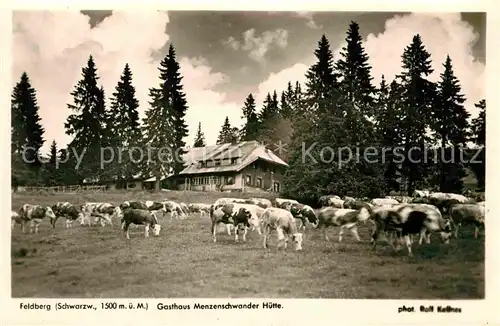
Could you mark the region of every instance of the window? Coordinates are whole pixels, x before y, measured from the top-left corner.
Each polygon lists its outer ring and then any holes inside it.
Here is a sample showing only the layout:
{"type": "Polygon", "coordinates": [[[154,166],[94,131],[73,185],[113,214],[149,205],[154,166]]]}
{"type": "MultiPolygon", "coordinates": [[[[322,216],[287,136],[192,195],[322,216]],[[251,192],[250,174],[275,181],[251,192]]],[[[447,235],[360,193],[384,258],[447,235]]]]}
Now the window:
{"type": "Polygon", "coordinates": [[[235,181],[233,177],[232,176],[228,176],[230,177],[227,177],[227,185],[234,185],[235,183],[235,181]]]}
{"type": "Polygon", "coordinates": [[[237,158],[231,158],[231,164],[236,164],[238,160],[237,158]]]}
{"type": "Polygon", "coordinates": [[[128,188],[135,188],[136,187],[136,183],[129,183],[127,187],[128,188]]]}
{"type": "Polygon", "coordinates": [[[221,161],[220,160],[216,160],[214,164],[216,166],[220,166],[221,165],[221,161]]]}
{"type": "Polygon", "coordinates": [[[247,185],[251,185],[251,177],[250,175],[246,175],[245,184],[247,185]]]}
{"type": "Polygon", "coordinates": [[[278,182],[274,182],[273,189],[274,192],[279,192],[280,190],[280,184],[278,182]]]}
{"type": "Polygon", "coordinates": [[[256,186],[259,188],[262,188],[262,178],[258,177],[260,178],[257,178],[257,182],[256,186]]]}

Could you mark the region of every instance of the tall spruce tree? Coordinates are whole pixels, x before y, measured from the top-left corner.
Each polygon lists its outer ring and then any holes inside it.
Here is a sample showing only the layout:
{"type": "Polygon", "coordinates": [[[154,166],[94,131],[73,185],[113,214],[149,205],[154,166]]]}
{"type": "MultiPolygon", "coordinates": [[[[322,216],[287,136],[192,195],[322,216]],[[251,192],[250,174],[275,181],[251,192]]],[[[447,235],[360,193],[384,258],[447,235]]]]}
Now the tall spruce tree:
{"type": "Polygon", "coordinates": [[[80,182],[87,178],[95,181],[99,181],[101,160],[100,158],[101,148],[103,144],[102,137],[107,119],[104,103],[104,92],[98,85],[97,69],[93,57],[89,56],[86,67],[82,67],[82,78],[77,84],[71,94],[73,97],[73,103],[66,106],[75,113],[70,114],[65,123],[66,134],[74,137],[68,146],[71,154],[67,164],[74,168],[80,182]],[[77,162],[77,157],[72,153],[82,157],[81,162],[77,162]]]}
{"type": "Polygon", "coordinates": [[[440,192],[452,192],[461,193],[463,188],[463,183],[462,179],[466,174],[463,163],[459,159],[459,146],[464,147],[468,139],[468,119],[470,115],[466,110],[464,106],[465,98],[461,92],[461,88],[458,80],[454,75],[451,58],[447,56],[444,66],[444,70],[437,85],[437,92],[435,109],[432,113],[432,127],[436,136],[440,141],[440,153],[436,168],[440,192]]]}
{"type": "Polygon", "coordinates": [[[341,58],[335,64],[336,70],[340,76],[340,87],[342,94],[346,97],[349,102],[353,102],[361,111],[361,115],[372,116],[372,106],[374,102],[375,87],[372,85],[371,68],[368,57],[363,46],[358,23],[351,21],[346,38],[347,46],[342,48],[340,54],[341,58]]]}
{"type": "Polygon", "coordinates": [[[242,112],[243,116],[241,117],[245,120],[245,124],[241,130],[241,139],[245,141],[257,140],[259,134],[259,130],[260,126],[259,118],[256,112],[256,105],[255,100],[252,94],[249,94],[245,100],[244,107],[243,105],[242,112]]]}
{"type": "Polygon", "coordinates": [[[431,124],[431,116],[436,97],[436,85],[426,78],[432,74],[433,70],[431,66],[431,57],[429,53],[422,42],[420,35],[414,36],[410,45],[406,47],[402,56],[402,66],[403,70],[402,74],[398,76],[401,81],[401,88],[403,116],[400,126],[403,135],[405,151],[404,152],[406,157],[403,163],[403,174],[407,182],[407,191],[410,196],[417,186],[422,183],[428,176],[430,171],[428,162],[425,162],[424,155],[425,146],[430,141],[427,132],[431,124]]]}
{"type": "Polygon", "coordinates": [[[272,144],[277,144],[279,141],[278,125],[280,124],[280,120],[279,103],[276,91],[274,91],[272,96],[269,92],[264,101],[262,110],[259,115],[259,122],[260,127],[258,140],[262,143],[271,146],[275,146],[272,144]]]}
{"type": "Polygon", "coordinates": [[[205,147],[206,145],[204,133],[202,131],[201,126],[201,122],[199,122],[197,132],[193,146],[193,147],[197,148],[198,147],[205,147]]]}
{"type": "Polygon", "coordinates": [[[160,190],[160,180],[163,175],[180,172],[184,167],[182,160],[182,154],[185,153],[185,144],[183,139],[188,133],[186,124],[184,119],[187,108],[187,104],[181,82],[180,67],[176,59],[176,55],[174,47],[170,43],[168,53],[160,63],[160,84],[158,88],[151,88],[149,94],[151,98],[150,107],[146,112],[146,117],[144,121],[144,128],[145,134],[144,141],[147,145],[153,158],[143,166],[143,170],[148,174],[156,177],[156,189],[160,190]],[[166,147],[170,150],[165,152],[166,147]]]}
{"type": "Polygon", "coordinates": [[[228,143],[236,144],[239,141],[238,136],[238,130],[236,127],[232,127],[229,121],[229,119],[227,115],[219,133],[216,144],[218,145],[228,143]]]}
{"type": "Polygon", "coordinates": [[[55,140],[52,141],[49,151],[49,157],[48,161],[43,164],[40,177],[41,180],[45,186],[52,186],[59,185],[61,182],[57,168],[58,155],[57,144],[55,140]]]}
{"type": "Polygon", "coordinates": [[[116,158],[113,163],[112,177],[117,178],[122,187],[126,187],[128,183],[122,179],[130,179],[139,172],[139,165],[130,156],[134,153],[135,147],[139,147],[142,136],[140,126],[139,115],[138,111],[139,103],[136,97],[136,92],[132,82],[133,75],[128,63],[126,63],[122,73],[113,93],[112,94],[108,120],[110,123],[109,129],[114,137],[112,146],[115,150],[114,151],[116,158]]]}
{"type": "Polygon", "coordinates": [[[11,128],[11,150],[14,155],[19,155],[25,165],[35,173],[39,167],[41,163],[38,158],[40,150],[44,143],[43,135],[45,131],[40,122],[41,119],[38,113],[39,109],[36,96],[36,91],[32,86],[29,77],[25,71],[21,76],[20,80],[14,87],[11,99],[11,111],[12,115],[11,128]]]}

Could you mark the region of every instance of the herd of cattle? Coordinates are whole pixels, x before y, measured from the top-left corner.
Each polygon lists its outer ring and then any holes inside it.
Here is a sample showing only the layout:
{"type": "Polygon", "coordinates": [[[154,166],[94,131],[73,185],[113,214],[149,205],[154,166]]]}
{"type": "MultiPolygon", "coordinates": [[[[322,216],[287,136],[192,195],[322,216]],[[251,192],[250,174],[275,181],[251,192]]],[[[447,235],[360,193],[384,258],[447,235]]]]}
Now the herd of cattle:
{"type": "Polygon", "coordinates": [[[350,231],[357,241],[361,241],[357,229],[359,224],[368,222],[372,225],[371,242],[374,250],[378,241],[385,238],[396,251],[401,243],[405,244],[411,257],[412,235],[419,235],[419,245],[425,240],[430,244],[430,234],[439,233],[444,243],[449,243],[452,233],[457,239],[459,227],[464,224],[474,224],[476,239],[480,227],[485,225],[485,205],[484,198],[469,198],[462,195],[447,193],[433,193],[426,191],[415,191],[414,197],[400,196],[388,196],[384,198],[366,199],[357,199],[350,197],[341,198],[335,195],[324,196],[320,198],[321,209],[316,209],[292,199],[275,198],[274,203],[268,199],[260,198],[241,199],[235,198],[220,198],[211,205],[199,203],[188,204],[169,200],[161,202],[153,201],[126,201],[118,206],[108,203],[87,202],[79,207],[68,202],[59,202],[52,206],[43,207],[39,205],[25,204],[17,212],[12,210],[12,229],[19,223],[24,234],[26,224],[30,222],[30,232],[38,233],[39,224],[47,218],[54,229],[59,217],[64,217],[67,228],[72,226],[74,221],[79,221],[81,225],[99,224],[103,227],[118,220],[128,240],[130,224],[145,226],[145,237],[149,236],[150,228],[157,237],[161,230],[160,217],[170,214],[170,218],[184,219],[191,213],[210,216],[212,224],[211,233],[215,243],[219,226],[225,224],[229,236],[234,230],[235,242],[241,236],[245,242],[248,230],[256,231],[262,237],[263,247],[267,249],[267,240],[270,232],[277,231],[278,247],[286,248],[289,240],[293,242],[296,250],[301,250],[303,243],[303,233],[298,232],[308,226],[323,230],[323,237],[328,240],[326,232],[328,227],[340,227],[338,242],[341,242],[345,231],[350,231]]]}

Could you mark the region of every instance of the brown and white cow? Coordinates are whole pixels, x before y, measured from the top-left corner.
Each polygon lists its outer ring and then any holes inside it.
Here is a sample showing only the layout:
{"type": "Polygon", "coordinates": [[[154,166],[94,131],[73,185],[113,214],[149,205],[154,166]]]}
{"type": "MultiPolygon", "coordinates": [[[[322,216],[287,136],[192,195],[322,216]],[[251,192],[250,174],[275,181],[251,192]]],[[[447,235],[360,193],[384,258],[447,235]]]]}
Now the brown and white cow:
{"type": "Polygon", "coordinates": [[[122,214],[122,210],[119,206],[115,206],[109,203],[95,202],[88,202],[83,204],[81,208],[80,219],[80,224],[84,225],[86,221],[90,227],[92,223],[92,217],[94,217],[94,222],[98,222],[104,227],[108,222],[111,226],[113,224],[112,219],[118,219],[122,214]]]}
{"type": "Polygon", "coordinates": [[[352,209],[343,209],[332,207],[325,207],[320,210],[318,214],[318,224],[317,229],[323,228],[323,233],[325,240],[329,240],[326,231],[327,227],[340,227],[339,242],[341,242],[345,229],[349,230],[355,237],[357,241],[361,241],[357,229],[358,223],[370,219],[371,215],[371,211],[368,207],[363,207],[358,210],[352,209]]]}
{"type": "Polygon", "coordinates": [[[165,212],[170,212],[170,217],[172,220],[174,216],[178,219],[184,219],[185,215],[179,203],[169,200],[167,200],[162,202],[164,206],[165,212]]]}
{"type": "MultiPolygon", "coordinates": [[[[451,225],[450,221],[444,219],[438,209],[431,205],[421,204],[402,204],[389,207],[388,206],[375,208],[373,212],[372,218],[375,222],[376,227],[372,235],[373,250],[375,249],[378,240],[383,232],[395,231],[398,235],[397,239],[399,242],[404,241],[408,251],[408,255],[412,256],[411,243],[410,235],[415,234],[420,234],[419,245],[426,237],[426,233],[439,232],[444,243],[449,243],[449,239],[451,234],[451,225]]],[[[430,241],[429,236],[426,241],[430,241]]]]}
{"type": "Polygon", "coordinates": [[[202,203],[192,203],[188,205],[190,212],[195,213],[200,213],[200,217],[202,217],[205,215],[210,215],[210,209],[211,205],[202,203]]]}
{"type": "Polygon", "coordinates": [[[222,209],[222,205],[216,209],[214,209],[214,205],[211,205],[211,209],[210,214],[212,224],[211,231],[213,237],[213,241],[216,242],[216,236],[218,232],[218,226],[222,224],[223,224],[227,227],[226,228],[228,235],[231,235],[231,231],[234,227],[232,218],[226,218],[225,213],[222,209]]]}
{"type": "Polygon", "coordinates": [[[343,206],[347,209],[353,209],[358,210],[364,207],[368,209],[373,209],[374,207],[373,205],[367,202],[359,200],[353,200],[355,201],[348,200],[350,201],[345,201],[343,206]]]}
{"type": "Polygon", "coordinates": [[[484,226],[485,222],[485,206],[477,204],[458,204],[451,206],[449,213],[454,227],[455,228],[454,232],[455,238],[458,238],[459,227],[465,224],[470,224],[474,225],[475,229],[474,236],[477,239],[480,226],[484,226]]]}
{"type": "Polygon", "coordinates": [[[52,227],[55,228],[55,226],[57,219],[61,216],[65,218],[65,222],[66,228],[72,227],[73,222],[79,218],[80,216],[80,212],[78,208],[74,205],[69,202],[58,202],[52,206],[52,209],[56,217],[52,221],[52,227]]]}
{"type": "Polygon", "coordinates": [[[274,230],[276,230],[278,239],[278,249],[283,245],[286,250],[289,237],[295,244],[295,250],[297,251],[302,250],[303,234],[298,232],[295,222],[295,219],[290,211],[274,207],[269,207],[263,213],[261,223],[263,230],[263,247],[267,249],[268,248],[267,239],[270,233],[274,230]]]}
{"type": "Polygon", "coordinates": [[[300,230],[301,228],[305,229],[305,226],[307,221],[313,225],[313,227],[317,227],[318,219],[315,212],[310,206],[302,204],[298,203],[300,204],[293,204],[291,205],[289,210],[294,218],[299,220],[300,224],[298,228],[300,230]]]}
{"type": "Polygon", "coordinates": [[[243,234],[243,241],[246,241],[246,235],[252,219],[252,213],[249,208],[244,206],[253,206],[259,208],[258,206],[246,204],[229,203],[214,209],[211,214],[213,239],[216,243],[216,226],[221,223],[227,224],[232,223],[235,228],[235,242],[237,242],[239,233],[242,232],[243,234]]]}
{"type": "Polygon", "coordinates": [[[326,196],[321,196],[318,201],[319,203],[322,207],[329,206],[329,199],[331,198],[342,199],[339,196],[335,195],[324,195],[326,196]]]}
{"type": "Polygon", "coordinates": [[[38,234],[39,225],[44,218],[48,218],[50,223],[56,218],[55,215],[50,206],[44,207],[39,205],[25,204],[19,209],[19,215],[21,219],[21,227],[23,234],[24,232],[26,223],[30,222],[30,233],[34,232],[38,234]]]}
{"type": "Polygon", "coordinates": [[[145,237],[149,237],[149,229],[152,228],[155,236],[159,236],[161,230],[161,226],[159,222],[155,212],[141,209],[126,208],[123,212],[123,216],[121,220],[121,224],[122,230],[126,232],[126,238],[130,240],[129,233],[129,228],[130,224],[141,225],[145,225],[145,237]]]}
{"type": "Polygon", "coordinates": [[[219,207],[225,204],[234,203],[244,203],[245,201],[244,199],[238,198],[227,197],[223,198],[220,198],[218,199],[213,203],[214,207],[219,207]]]}
{"type": "Polygon", "coordinates": [[[265,208],[272,207],[272,203],[269,199],[263,198],[251,198],[244,201],[247,203],[256,205],[265,209],[265,208]]]}
{"type": "Polygon", "coordinates": [[[469,201],[469,199],[468,198],[464,196],[459,194],[449,193],[436,192],[434,193],[430,193],[427,197],[431,199],[436,199],[443,200],[447,199],[451,200],[455,200],[459,202],[460,203],[468,203],[469,201]]]}

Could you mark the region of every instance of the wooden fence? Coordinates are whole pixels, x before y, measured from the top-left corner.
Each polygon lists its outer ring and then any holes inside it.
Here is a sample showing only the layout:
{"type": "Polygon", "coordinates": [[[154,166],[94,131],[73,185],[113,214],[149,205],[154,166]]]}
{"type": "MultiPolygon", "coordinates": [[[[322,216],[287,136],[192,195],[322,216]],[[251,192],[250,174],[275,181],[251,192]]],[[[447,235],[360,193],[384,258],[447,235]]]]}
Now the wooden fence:
{"type": "Polygon", "coordinates": [[[63,186],[41,187],[19,187],[16,192],[61,192],[65,193],[72,192],[102,192],[106,191],[106,185],[90,185],[86,186],[78,185],[71,185],[67,186],[63,186]]]}

